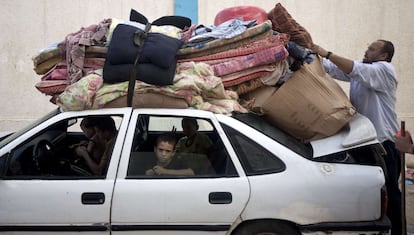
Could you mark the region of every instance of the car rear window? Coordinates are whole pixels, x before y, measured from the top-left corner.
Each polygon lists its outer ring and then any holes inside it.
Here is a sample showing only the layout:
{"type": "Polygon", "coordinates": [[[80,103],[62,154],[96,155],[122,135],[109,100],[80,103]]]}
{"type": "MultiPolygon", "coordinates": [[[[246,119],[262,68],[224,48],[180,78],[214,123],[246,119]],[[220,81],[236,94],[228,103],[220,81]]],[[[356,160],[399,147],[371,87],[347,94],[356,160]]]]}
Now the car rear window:
{"type": "Polygon", "coordinates": [[[276,156],[272,153],[265,149],[250,138],[247,137],[231,127],[223,124],[224,131],[225,131],[237,155],[240,160],[245,171],[248,176],[264,174],[268,174],[280,172],[284,171],[286,167],[284,163],[276,156]]]}
{"type": "Polygon", "coordinates": [[[313,153],[312,146],[297,139],[279,129],[273,125],[269,124],[265,119],[259,116],[252,113],[235,113],[231,116],[234,118],[259,131],[264,134],[290,149],[296,153],[308,159],[312,159],[313,153]]]}

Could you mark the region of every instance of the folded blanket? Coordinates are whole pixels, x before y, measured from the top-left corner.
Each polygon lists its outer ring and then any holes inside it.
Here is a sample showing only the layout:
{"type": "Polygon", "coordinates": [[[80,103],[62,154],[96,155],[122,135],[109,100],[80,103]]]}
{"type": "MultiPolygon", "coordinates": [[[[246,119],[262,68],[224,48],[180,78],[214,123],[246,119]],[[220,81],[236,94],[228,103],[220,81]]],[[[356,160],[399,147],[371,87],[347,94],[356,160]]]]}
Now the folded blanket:
{"type": "MultiPolygon", "coordinates": [[[[250,73],[239,77],[236,79],[231,80],[227,81],[224,81],[223,84],[226,88],[241,84],[242,84],[251,80],[256,80],[254,79],[260,78],[269,74],[271,73],[268,71],[258,71],[256,72],[250,73]]],[[[239,95],[241,94],[239,93],[238,93],[239,95]]]]}
{"type": "MultiPolygon", "coordinates": [[[[67,62],[63,60],[55,66],[40,78],[42,81],[47,80],[67,80],[70,85],[70,81],[68,77],[68,67],[67,62]]],[[[83,71],[83,75],[85,75],[90,72],[97,69],[102,69],[106,60],[103,58],[85,58],[84,61],[83,71]]]]}
{"type": "Polygon", "coordinates": [[[259,88],[264,86],[265,85],[261,82],[260,78],[255,78],[257,79],[253,79],[234,86],[228,87],[228,89],[229,89],[236,92],[239,95],[243,95],[255,90],[259,88]]]}
{"type": "Polygon", "coordinates": [[[54,57],[45,61],[40,64],[39,64],[34,67],[34,71],[39,75],[43,75],[47,73],[55,66],[64,59],[62,58],[64,57],[54,57]]]}
{"type": "Polygon", "coordinates": [[[51,44],[44,48],[40,50],[36,56],[32,57],[32,60],[35,67],[40,64],[50,59],[51,58],[57,57],[61,58],[62,56],[62,51],[60,47],[58,46],[64,42],[61,42],[59,43],[55,43],[51,44]]]}
{"type": "Polygon", "coordinates": [[[311,48],[313,44],[312,38],[309,32],[294,19],[289,13],[281,4],[282,3],[277,3],[273,9],[268,13],[268,17],[272,24],[272,29],[282,33],[286,33],[290,35],[292,41],[302,46],[307,48],[311,48]]]}
{"type": "MultiPolygon", "coordinates": [[[[68,85],[72,84],[68,76],[68,69],[66,61],[62,61],[56,65],[45,74],[41,78],[40,82],[36,83],[35,87],[41,92],[47,95],[51,95],[51,96],[59,94],[63,92],[68,85]]],[[[102,69],[104,64],[105,60],[104,58],[85,58],[84,62],[84,66],[82,70],[82,74],[85,75],[97,69],[102,69]]]]}
{"type": "Polygon", "coordinates": [[[82,78],[77,82],[67,87],[64,92],[59,95],[56,100],[56,104],[60,106],[64,111],[77,110],[82,110],[89,109],[92,107],[97,90],[103,85],[102,77],[98,74],[94,73],[90,73],[90,74],[82,78]]]}
{"type": "MultiPolygon", "coordinates": [[[[45,74],[56,65],[60,62],[65,60],[65,53],[62,48],[56,45],[56,47],[49,47],[43,50],[36,56],[32,58],[34,67],[34,71],[39,75],[45,74]]],[[[88,46],[85,50],[85,58],[105,58],[107,53],[107,47],[103,46],[88,46]]]]}
{"type": "Polygon", "coordinates": [[[279,63],[276,64],[274,70],[270,73],[266,75],[261,77],[260,79],[263,84],[267,86],[275,86],[281,79],[286,77],[289,73],[289,64],[287,60],[284,60],[279,63]]]}
{"type": "Polygon", "coordinates": [[[215,76],[211,67],[207,64],[202,63],[186,62],[187,63],[182,63],[177,66],[177,72],[174,78],[174,84],[169,86],[155,86],[138,81],[136,84],[135,91],[141,93],[145,93],[149,92],[154,93],[159,93],[178,98],[184,98],[190,107],[197,109],[207,110],[215,113],[230,114],[234,111],[241,112],[247,112],[247,110],[238,103],[238,96],[236,92],[228,90],[225,90],[220,78],[215,76]]]}
{"type": "Polygon", "coordinates": [[[100,24],[91,25],[87,27],[82,27],[79,31],[69,34],[65,37],[64,44],[64,50],[66,53],[65,59],[68,65],[68,76],[71,82],[71,84],[74,83],[84,76],[82,71],[84,63],[84,59],[86,55],[86,48],[93,45],[101,46],[105,46],[106,36],[107,32],[111,24],[112,19],[105,19],[98,23],[100,24]]]}
{"type": "Polygon", "coordinates": [[[271,73],[278,68],[278,63],[275,63],[271,64],[252,67],[241,71],[226,75],[221,77],[224,87],[227,87],[237,85],[246,81],[260,77],[261,77],[270,73],[271,73]]]}
{"type": "Polygon", "coordinates": [[[193,61],[196,62],[201,62],[210,64],[210,65],[219,63],[224,61],[224,59],[231,58],[244,55],[252,54],[261,50],[262,50],[279,45],[287,46],[290,36],[287,34],[280,33],[276,35],[269,35],[269,36],[250,43],[247,43],[236,48],[227,50],[225,51],[212,54],[208,54],[208,55],[190,58],[177,60],[178,63],[193,61]]]}
{"type": "Polygon", "coordinates": [[[83,110],[101,108],[103,104],[108,103],[120,97],[125,96],[127,92],[128,82],[113,84],[104,84],[102,77],[102,70],[97,70],[90,73],[86,76],[82,78],[77,82],[70,85],[58,96],[56,100],[56,104],[60,106],[62,110],[66,111],[83,110]]]}
{"type": "MultiPolygon", "coordinates": [[[[197,109],[207,110],[215,113],[230,114],[235,111],[238,112],[248,112],[238,102],[238,96],[236,92],[225,89],[219,77],[214,76],[212,68],[208,64],[188,62],[180,64],[177,68],[177,73],[174,78],[174,84],[167,86],[158,86],[146,83],[138,80],[135,85],[134,97],[142,97],[137,94],[159,94],[173,98],[177,98],[186,102],[189,107],[197,109]]],[[[102,70],[96,70],[73,84],[67,87],[64,92],[57,97],[56,102],[64,111],[102,108],[121,97],[125,97],[128,89],[128,82],[109,84],[103,83],[102,75],[102,70]]]]}
{"type": "Polygon", "coordinates": [[[43,80],[45,81],[41,81],[35,84],[35,87],[42,93],[46,95],[50,95],[51,96],[62,93],[66,88],[66,87],[70,85],[68,81],[66,80],[43,80]]]}
{"type": "MultiPolygon", "coordinates": [[[[134,92],[132,102],[132,107],[135,108],[176,108],[180,109],[188,108],[188,105],[184,99],[180,98],[173,97],[159,93],[142,93],[134,92]]],[[[108,103],[102,104],[102,109],[103,108],[112,108],[125,107],[127,103],[127,96],[122,96],[108,103]]],[[[101,104],[97,105],[101,106],[101,104]]]]}
{"type": "Polygon", "coordinates": [[[287,74],[289,67],[287,60],[283,60],[283,61],[267,65],[259,66],[248,69],[221,77],[223,82],[224,88],[234,90],[240,95],[255,89],[263,85],[274,86],[281,78],[287,74]]]}
{"type": "Polygon", "coordinates": [[[197,46],[191,47],[181,48],[177,53],[178,59],[184,59],[197,57],[206,55],[225,51],[236,48],[241,46],[258,40],[269,36],[273,34],[271,28],[271,23],[268,19],[268,21],[264,22],[263,23],[247,29],[245,32],[234,37],[227,39],[217,39],[207,42],[198,44],[197,46]]]}
{"type": "Polygon", "coordinates": [[[221,76],[241,71],[245,69],[251,68],[257,66],[269,64],[281,61],[288,57],[288,52],[282,44],[277,46],[273,47],[250,54],[242,56],[234,57],[224,62],[212,65],[214,72],[215,76],[221,76]]]}

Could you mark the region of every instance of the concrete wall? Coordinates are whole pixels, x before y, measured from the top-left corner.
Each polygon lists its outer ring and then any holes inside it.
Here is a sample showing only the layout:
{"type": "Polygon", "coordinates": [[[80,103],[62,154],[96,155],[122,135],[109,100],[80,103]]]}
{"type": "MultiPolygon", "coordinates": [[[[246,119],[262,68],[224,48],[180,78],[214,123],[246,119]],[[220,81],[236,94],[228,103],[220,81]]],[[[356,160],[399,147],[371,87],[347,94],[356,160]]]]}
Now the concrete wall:
{"type": "MultiPolygon", "coordinates": [[[[0,104],[0,131],[17,129],[57,107],[49,103],[49,97],[37,91],[34,85],[41,79],[33,70],[32,58],[41,49],[52,43],[62,41],[67,34],[77,31],[82,27],[97,23],[106,18],[128,19],[130,8],[136,9],[152,20],[164,15],[174,15],[174,0],[168,0],[152,1],[148,0],[75,0],[71,1],[53,0],[38,0],[34,1],[20,0],[0,0],[0,23],[2,30],[0,37],[0,92],[2,100],[0,104]]],[[[396,68],[399,81],[397,111],[400,120],[405,120],[407,127],[414,131],[414,99],[412,93],[414,89],[413,75],[414,71],[414,65],[411,61],[412,51],[414,47],[414,28],[411,24],[414,19],[412,12],[414,8],[414,1],[410,0],[310,0],[306,1],[294,0],[244,0],[198,0],[198,23],[209,25],[213,24],[216,13],[227,7],[242,5],[253,5],[261,7],[267,11],[271,10],[277,2],[281,3],[297,21],[309,31],[316,43],[336,53],[352,59],[361,59],[368,45],[373,41],[380,38],[390,40],[395,43],[396,51],[393,63],[396,68]]],[[[348,85],[340,83],[347,92],[348,85]]]]}

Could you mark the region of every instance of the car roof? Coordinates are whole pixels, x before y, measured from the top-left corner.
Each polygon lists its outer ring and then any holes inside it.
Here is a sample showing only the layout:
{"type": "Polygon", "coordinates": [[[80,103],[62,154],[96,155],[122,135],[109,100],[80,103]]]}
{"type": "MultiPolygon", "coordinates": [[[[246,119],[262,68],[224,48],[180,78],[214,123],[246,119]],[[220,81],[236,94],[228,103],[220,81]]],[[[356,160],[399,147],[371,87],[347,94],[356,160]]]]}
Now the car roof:
{"type": "MultiPolygon", "coordinates": [[[[372,123],[368,118],[358,113],[348,122],[348,124],[337,133],[331,136],[325,138],[312,141],[310,143],[312,151],[309,157],[313,156],[315,158],[357,147],[378,143],[376,132],[372,123]]],[[[190,109],[180,109],[180,113],[187,115],[194,115],[205,118],[213,116],[227,116],[229,115],[216,114],[209,111],[190,109]]],[[[137,108],[138,110],[155,114],[164,115],[177,114],[177,109],[153,108],[137,108]]],[[[90,112],[111,112],[111,110],[127,110],[132,108],[125,107],[121,108],[115,108],[102,110],[76,111],[76,113],[90,112]]],[[[230,115],[230,117],[235,117],[234,115],[230,115]]]]}
{"type": "Polygon", "coordinates": [[[338,152],[357,147],[362,146],[378,143],[376,132],[375,128],[370,120],[366,117],[358,113],[357,113],[344,128],[343,128],[336,134],[319,140],[311,141],[311,143],[313,150],[313,156],[314,158],[338,152]]]}

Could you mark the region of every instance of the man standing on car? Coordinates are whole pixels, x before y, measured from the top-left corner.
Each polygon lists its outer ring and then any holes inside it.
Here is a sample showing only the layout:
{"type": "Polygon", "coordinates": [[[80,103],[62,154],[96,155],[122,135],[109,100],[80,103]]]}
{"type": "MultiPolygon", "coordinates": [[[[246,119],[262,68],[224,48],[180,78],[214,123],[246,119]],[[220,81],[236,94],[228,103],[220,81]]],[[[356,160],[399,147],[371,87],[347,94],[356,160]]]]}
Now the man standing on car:
{"type": "Polygon", "coordinates": [[[316,53],[325,58],[323,61],[326,72],[336,79],[350,82],[350,100],[358,112],[369,118],[375,127],[378,138],[386,150],[385,162],[387,167],[388,179],[386,184],[388,193],[389,201],[387,214],[391,221],[392,225],[392,235],[401,235],[401,228],[402,224],[401,213],[401,193],[398,186],[398,181],[401,170],[401,161],[399,151],[395,148],[394,139],[395,134],[399,129],[395,108],[396,100],[397,80],[395,70],[391,62],[394,52],[394,46],[390,41],[382,40],[377,40],[370,44],[366,51],[362,61],[351,60],[335,54],[315,44],[311,49],[316,53]]]}

